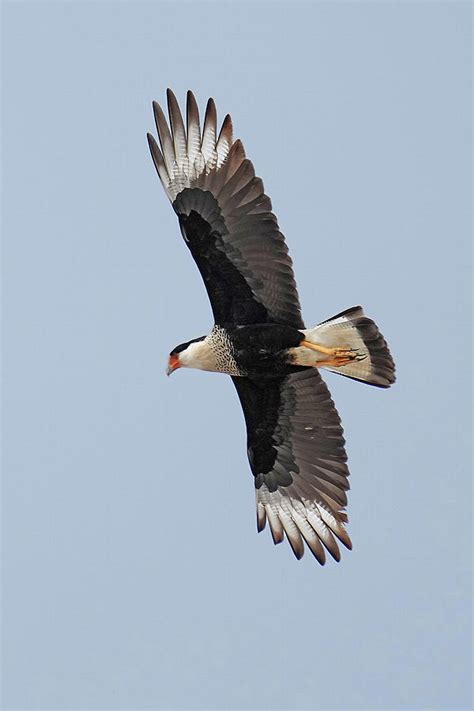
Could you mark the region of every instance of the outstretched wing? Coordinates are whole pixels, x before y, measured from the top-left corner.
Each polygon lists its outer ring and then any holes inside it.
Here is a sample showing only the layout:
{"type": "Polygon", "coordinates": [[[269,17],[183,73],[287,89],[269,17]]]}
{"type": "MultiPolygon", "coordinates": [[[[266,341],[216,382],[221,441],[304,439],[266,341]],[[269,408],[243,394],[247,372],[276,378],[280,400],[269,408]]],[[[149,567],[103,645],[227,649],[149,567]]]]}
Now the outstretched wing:
{"type": "Polygon", "coordinates": [[[179,220],[182,233],[202,275],[210,300],[216,324],[233,323],[245,324],[275,322],[300,328],[304,327],[291,261],[285,241],[272,210],[270,199],[265,195],[262,180],[256,176],[252,163],[247,159],[241,142],[233,139],[231,117],[227,115],[218,136],[216,109],[213,99],[208,100],[202,133],[196,101],[191,91],[187,95],[187,123],[186,130],[175,95],[169,89],[167,95],[171,132],[160,105],[153,103],[155,118],[161,149],[149,133],[148,140],[155,167],[179,220]]]}
{"type": "Polygon", "coordinates": [[[338,414],[327,387],[316,369],[309,369],[281,378],[256,381],[240,377],[233,378],[243,409],[247,427],[249,462],[255,478],[258,531],[263,530],[268,519],[274,542],[280,543],[285,533],[296,557],[301,558],[304,552],[304,540],[321,565],[325,563],[324,546],[337,561],[341,558],[335,536],[350,550],[351,542],[344,525],[348,520],[344,511],[347,501],[346,492],[349,488],[343,432],[338,414]]]}

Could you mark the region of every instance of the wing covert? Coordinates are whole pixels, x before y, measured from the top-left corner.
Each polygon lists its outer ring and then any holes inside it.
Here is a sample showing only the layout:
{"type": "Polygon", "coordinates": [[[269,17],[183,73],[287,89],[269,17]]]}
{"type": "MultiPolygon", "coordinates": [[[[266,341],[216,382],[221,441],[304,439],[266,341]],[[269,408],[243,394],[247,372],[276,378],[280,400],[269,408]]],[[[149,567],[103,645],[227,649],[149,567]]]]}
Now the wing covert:
{"type": "Polygon", "coordinates": [[[199,114],[194,96],[190,91],[187,96],[186,129],[174,94],[168,89],[168,107],[171,131],[161,108],[155,101],[153,105],[160,146],[149,133],[148,140],[156,170],[178,216],[182,233],[202,275],[211,303],[216,323],[238,323],[243,324],[273,322],[304,328],[300,305],[290,256],[261,179],[256,176],[252,163],[247,159],[241,142],[233,139],[230,115],[225,117],[221,130],[217,135],[217,119],[214,101],[209,99],[201,132],[199,114]]]}

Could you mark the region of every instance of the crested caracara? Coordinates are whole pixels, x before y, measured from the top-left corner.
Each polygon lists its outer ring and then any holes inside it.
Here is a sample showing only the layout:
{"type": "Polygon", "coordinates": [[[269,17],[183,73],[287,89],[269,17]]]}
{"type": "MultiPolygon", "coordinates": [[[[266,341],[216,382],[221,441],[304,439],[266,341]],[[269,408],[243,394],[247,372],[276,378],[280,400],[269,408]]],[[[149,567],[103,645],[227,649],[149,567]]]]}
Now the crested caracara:
{"type": "Polygon", "coordinates": [[[154,165],[178,219],[182,235],[200,271],[211,303],[215,323],[209,334],[174,347],[169,356],[168,375],[182,366],[230,374],[238,394],[246,421],[248,458],[255,482],[258,531],[268,522],[275,544],[286,536],[297,559],[302,557],[305,542],[318,561],[324,565],[326,549],[336,560],[341,559],[337,539],[350,549],[352,544],[345,527],[349,470],[340,418],[319,370],[324,368],[359,381],[386,388],[395,381],[395,367],[386,343],[374,322],[357,305],[309,329],[304,326],[291,260],[270,201],[240,141],[233,138],[231,117],[227,114],[218,134],[215,103],[208,99],[202,130],[195,96],[188,91],[185,126],[175,95],[167,90],[170,129],[160,105],[153,103],[159,146],[151,134],[147,134],[154,165]]]}

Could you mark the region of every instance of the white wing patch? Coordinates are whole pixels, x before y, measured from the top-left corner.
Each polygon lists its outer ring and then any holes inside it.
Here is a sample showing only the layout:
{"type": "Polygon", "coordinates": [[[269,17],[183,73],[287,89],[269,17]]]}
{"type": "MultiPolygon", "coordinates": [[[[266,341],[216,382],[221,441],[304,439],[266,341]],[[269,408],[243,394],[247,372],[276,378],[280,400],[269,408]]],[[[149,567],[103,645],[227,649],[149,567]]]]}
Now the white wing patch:
{"type": "Polygon", "coordinates": [[[149,137],[153,160],[163,186],[172,203],[176,197],[184,188],[192,188],[201,177],[219,169],[225,162],[233,143],[232,121],[229,115],[225,117],[219,135],[217,135],[217,114],[215,104],[212,98],[207,102],[203,129],[201,133],[198,107],[192,91],[187,94],[186,130],[175,94],[168,88],[167,94],[171,133],[161,107],[157,102],[152,102],[161,150],[154,150],[154,146],[158,149],[153,137],[149,137]]]}
{"type": "Polygon", "coordinates": [[[273,539],[276,544],[282,542],[285,534],[297,558],[302,558],[304,551],[303,539],[322,566],[326,559],[324,547],[336,561],[340,561],[340,553],[335,536],[348,548],[353,548],[349,536],[343,524],[335,518],[333,514],[320,503],[303,496],[294,497],[281,490],[270,492],[266,485],[262,485],[256,492],[258,530],[262,531],[268,519],[273,539]]]}

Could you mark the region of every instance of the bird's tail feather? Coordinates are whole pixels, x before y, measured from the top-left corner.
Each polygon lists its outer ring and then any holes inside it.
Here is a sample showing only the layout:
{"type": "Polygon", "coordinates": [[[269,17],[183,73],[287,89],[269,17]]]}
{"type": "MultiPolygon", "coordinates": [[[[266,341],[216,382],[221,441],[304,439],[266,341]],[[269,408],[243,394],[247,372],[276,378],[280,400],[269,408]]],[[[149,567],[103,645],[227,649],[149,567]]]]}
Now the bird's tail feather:
{"type": "Polygon", "coordinates": [[[338,359],[326,354],[306,348],[298,348],[297,364],[323,367],[333,372],[379,387],[389,387],[395,380],[395,366],[386,342],[374,321],[365,316],[361,306],[355,306],[310,329],[303,331],[306,341],[323,347],[327,349],[339,349],[348,351],[348,358],[342,358],[341,362],[348,361],[343,364],[338,364],[338,359]]]}

